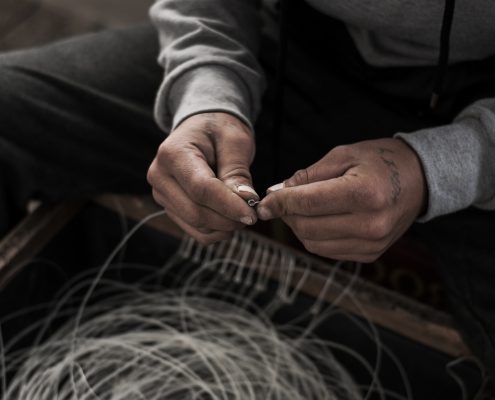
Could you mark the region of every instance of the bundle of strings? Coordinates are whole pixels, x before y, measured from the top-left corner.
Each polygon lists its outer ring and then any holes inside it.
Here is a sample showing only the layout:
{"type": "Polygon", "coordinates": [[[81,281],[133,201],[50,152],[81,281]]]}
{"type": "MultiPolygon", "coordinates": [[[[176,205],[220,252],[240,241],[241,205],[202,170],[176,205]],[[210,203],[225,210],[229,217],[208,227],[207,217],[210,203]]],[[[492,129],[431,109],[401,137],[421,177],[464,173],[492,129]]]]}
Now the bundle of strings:
{"type": "MultiPolygon", "coordinates": [[[[105,279],[104,275],[116,254],[144,221],[131,231],[109,257],[95,278],[73,283],[51,314],[36,326],[41,330],[34,345],[29,349],[14,352],[2,348],[2,398],[12,400],[97,400],[144,399],[237,400],[358,399],[367,398],[372,391],[379,391],[383,399],[386,393],[375,381],[363,392],[332,354],[334,346],[312,335],[311,328],[299,330],[290,325],[282,329],[271,321],[273,314],[281,305],[294,300],[286,284],[280,284],[272,299],[261,306],[253,300],[268,284],[267,271],[271,264],[291,263],[283,253],[269,257],[264,246],[259,246],[254,253],[254,261],[266,274],[253,274],[253,269],[245,268],[248,257],[252,262],[254,241],[244,240],[236,258],[234,254],[241,236],[236,236],[233,241],[207,248],[195,245],[192,240],[184,240],[178,251],[161,270],[131,285],[105,279]],[[50,323],[61,315],[69,316],[68,321],[52,335],[46,338],[50,323]],[[238,282],[233,290],[225,290],[234,281],[238,282]],[[71,306],[78,293],[79,305],[71,306]],[[164,288],[158,281],[167,282],[164,288]]],[[[317,307],[306,314],[313,315],[321,310],[321,300],[317,299],[317,307]]],[[[301,281],[307,276],[299,274],[301,281]]]]}
{"type": "Polygon", "coordinates": [[[162,293],[131,293],[126,296],[118,296],[87,310],[86,320],[78,329],[75,343],[73,338],[74,322],[69,323],[43,344],[31,350],[16,362],[22,364],[3,398],[49,400],[58,399],[148,399],[216,399],[220,400],[277,399],[360,399],[359,391],[325,345],[313,339],[299,341],[280,335],[261,311],[257,314],[221,300],[187,295],[173,290],[162,293]]]}

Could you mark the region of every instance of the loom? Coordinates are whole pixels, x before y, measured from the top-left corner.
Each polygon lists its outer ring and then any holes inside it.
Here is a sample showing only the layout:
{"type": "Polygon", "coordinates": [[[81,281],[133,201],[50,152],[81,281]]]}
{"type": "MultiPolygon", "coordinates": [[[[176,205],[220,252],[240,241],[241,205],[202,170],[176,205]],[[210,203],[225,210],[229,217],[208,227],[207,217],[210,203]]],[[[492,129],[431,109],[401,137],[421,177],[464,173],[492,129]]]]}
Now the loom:
{"type": "MultiPolygon", "coordinates": [[[[311,327],[319,335],[346,348],[351,348],[375,366],[377,337],[370,337],[369,330],[356,328],[370,324],[375,327],[381,344],[387,349],[377,372],[383,385],[392,392],[404,393],[404,385],[397,367],[398,359],[412,386],[413,398],[468,398],[479,390],[480,372],[475,364],[458,361],[470,358],[469,353],[447,315],[399,295],[362,280],[352,269],[339,263],[325,262],[294,250],[253,232],[242,232],[229,241],[205,248],[188,239],[182,239],[182,233],[164,217],[156,217],[127,244],[115,255],[118,262],[155,264],[165,260],[179,266],[181,260],[187,260],[194,266],[201,266],[216,276],[219,282],[234,286],[239,294],[243,291],[262,302],[268,297],[277,299],[276,311],[270,315],[279,324],[297,319],[302,310],[309,310],[317,323],[311,327]],[[449,366],[456,366],[455,376],[462,383],[460,388],[449,366]],[[175,254],[174,259],[169,259],[170,254],[175,254]]],[[[156,210],[152,203],[133,198],[102,197],[93,202],[72,204],[38,209],[2,242],[0,253],[0,281],[2,288],[0,303],[3,315],[15,312],[20,313],[2,324],[5,343],[11,340],[21,328],[25,328],[35,319],[47,314],[39,302],[52,300],[53,292],[69,279],[60,275],[74,275],[94,257],[92,265],[97,266],[119,241],[119,229],[142,219],[156,210]],[[96,220],[100,229],[97,235],[104,239],[98,254],[87,254],[84,241],[79,235],[91,219],[96,220]],[[43,290],[34,291],[32,298],[19,298],[18,292],[29,293],[30,283],[41,275],[52,277],[43,290]],[[75,271],[61,271],[57,265],[64,265],[70,261],[75,271]],[[19,311],[31,306],[32,311],[26,315],[19,311]],[[105,231],[99,223],[103,220],[108,221],[105,231]],[[81,254],[81,260],[73,260],[73,254],[81,254]],[[115,239],[111,244],[109,238],[115,239]]],[[[365,382],[370,377],[342,352],[337,356],[358,382],[365,382]]],[[[143,273],[139,268],[133,268],[117,278],[132,281],[143,273]]],[[[24,346],[33,341],[27,334],[18,344],[24,346]]],[[[180,276],[187,277],[192,270],[186,270],[180,276]]]]}

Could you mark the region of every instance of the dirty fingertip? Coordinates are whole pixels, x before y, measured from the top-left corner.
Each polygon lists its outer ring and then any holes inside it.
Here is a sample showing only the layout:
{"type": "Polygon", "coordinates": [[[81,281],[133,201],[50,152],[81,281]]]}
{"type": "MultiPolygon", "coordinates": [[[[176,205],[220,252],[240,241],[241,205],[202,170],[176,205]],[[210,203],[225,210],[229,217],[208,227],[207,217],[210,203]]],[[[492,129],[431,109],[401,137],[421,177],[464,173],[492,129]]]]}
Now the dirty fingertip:
{"type": "Polygon", "coordinates": [[[240,193],[245,193],[253,195],[259,198],[259,196],[255,190],[250,186],[246,185],[242,184],[244,185],[238,185],[237,187],[237,191],[240,193]]]}
{"type": "Polygon", "coordinates": [[[240,218],[240,222],[246,225],[252,225],[256,222],[255,218],[254,218],[250,216],[245,216],[240,218]]]}
{"type": "Polygon", "coordinates": [[[267,194],[271,194],[269,193],[275,192],[284,188],[285,188],[285,182],[281,182],[281,183],[276,184],[272,186],[267,189],[267,194]]]}
{"type": "Polygon", "coordinates": [[[259,218],[264,221],[269,220],[273,218],[273,214],[272,213],[267,207],[263,206],[257,208],[257,213],[259,218]]]}

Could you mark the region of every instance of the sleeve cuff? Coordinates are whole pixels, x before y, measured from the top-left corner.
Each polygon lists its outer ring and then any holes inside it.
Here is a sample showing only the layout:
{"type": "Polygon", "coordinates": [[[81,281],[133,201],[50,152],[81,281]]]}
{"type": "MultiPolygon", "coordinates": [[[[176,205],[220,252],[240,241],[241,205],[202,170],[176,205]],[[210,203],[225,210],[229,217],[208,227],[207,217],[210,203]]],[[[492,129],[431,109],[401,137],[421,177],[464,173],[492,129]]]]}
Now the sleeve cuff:
{"type": "Polygon", "coordinates": [[[183,120],[195,114],[209,112],[224,112],[234,115],[242,121],[253,131],[253,121],[255,117],[251,105],[250,92],[244,83],[235,73],[224,67],[215,65],[210,65],[192,69],[182,74],[172,83],[164,82],[158,93],[157,100],[155,104],[155,118],[158,124],[164,131],[169,132],[176,128],[183,120]]]}
{"type": "Polygon", "coordinates": [[[425,222],[439,216],[459,211],[476,203],[482,189],[486,184],[483,177],[484,149],[482,134],[478,133],[476,121],[467,119],[461,122],[439,127],[417,131],[409,134],[399,133],[394,136],[403,140],[415,150],[422,163],[427,182],[429,201],[426,213],[419,218],[418,222],[425,222]]]}

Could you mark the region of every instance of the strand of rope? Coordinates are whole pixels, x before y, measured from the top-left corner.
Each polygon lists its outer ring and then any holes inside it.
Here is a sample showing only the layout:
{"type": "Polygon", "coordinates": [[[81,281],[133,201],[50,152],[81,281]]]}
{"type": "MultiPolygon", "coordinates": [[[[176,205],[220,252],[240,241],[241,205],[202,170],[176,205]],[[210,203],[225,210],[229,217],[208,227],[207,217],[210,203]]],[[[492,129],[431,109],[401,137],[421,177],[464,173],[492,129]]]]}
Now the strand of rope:
{"type": "MultiPolygon", "coordinates": [[[[158,272],[149,272],[146,277],[132,285],[105,279],[105,273],[114,268],[113,259],[137,230],[160,212],[149,216],[129,232],[111,254],[92,280],[86,272],[81,281],[74,280],[46,320],[35,324],[19,334],[19,338],[39,329],[34,345],[26,351],[10,352],[11,343],[4,347],[0,341],[3,399],[36,400],[150,399],[231,400],[368,399],[374,392],[381,399],[410,399],[410,393],[405,397],[381,387],[378,377],[382,353],[390,353],[382,344],[374,327],[357,323],[376,344],[377,359],[374,366],[352,349],[316,337],[313,332],[323,319],[341,311],[335,307],[343,296],[351,296],[352,279],[341,291],[334,304],[325,305],[324,299],[327,292],[337,284],[336,277],[340,264],[330,273],[312,307],[288,324],[276,326],[271,317],[280,309],[294,302],[309,276],[310,265],[301,266],[287,250],[273,246],[250,235],[237,234],[232,241],[204,248],[187,239],[183,240],[178,250],[158,272]],[[334,350],[346,353],[365,369],[371,377],[371,384],[366,387],[357,384],[333,354],[334,350]],[[273,276],[278,276],[277,286],[269,300],[261,306],[254,300],[271,285],[273,276]],[[61,316],[68,320],[54,335],[48,336],[52,322],[61,316]],[[304,321],[309,323],[304,327],[294,325],[304,321]],[[73,305],[77,298],[79,306],[73,305]]],[[[136,266],[145,271],[147,266],[136,266]]]]}

